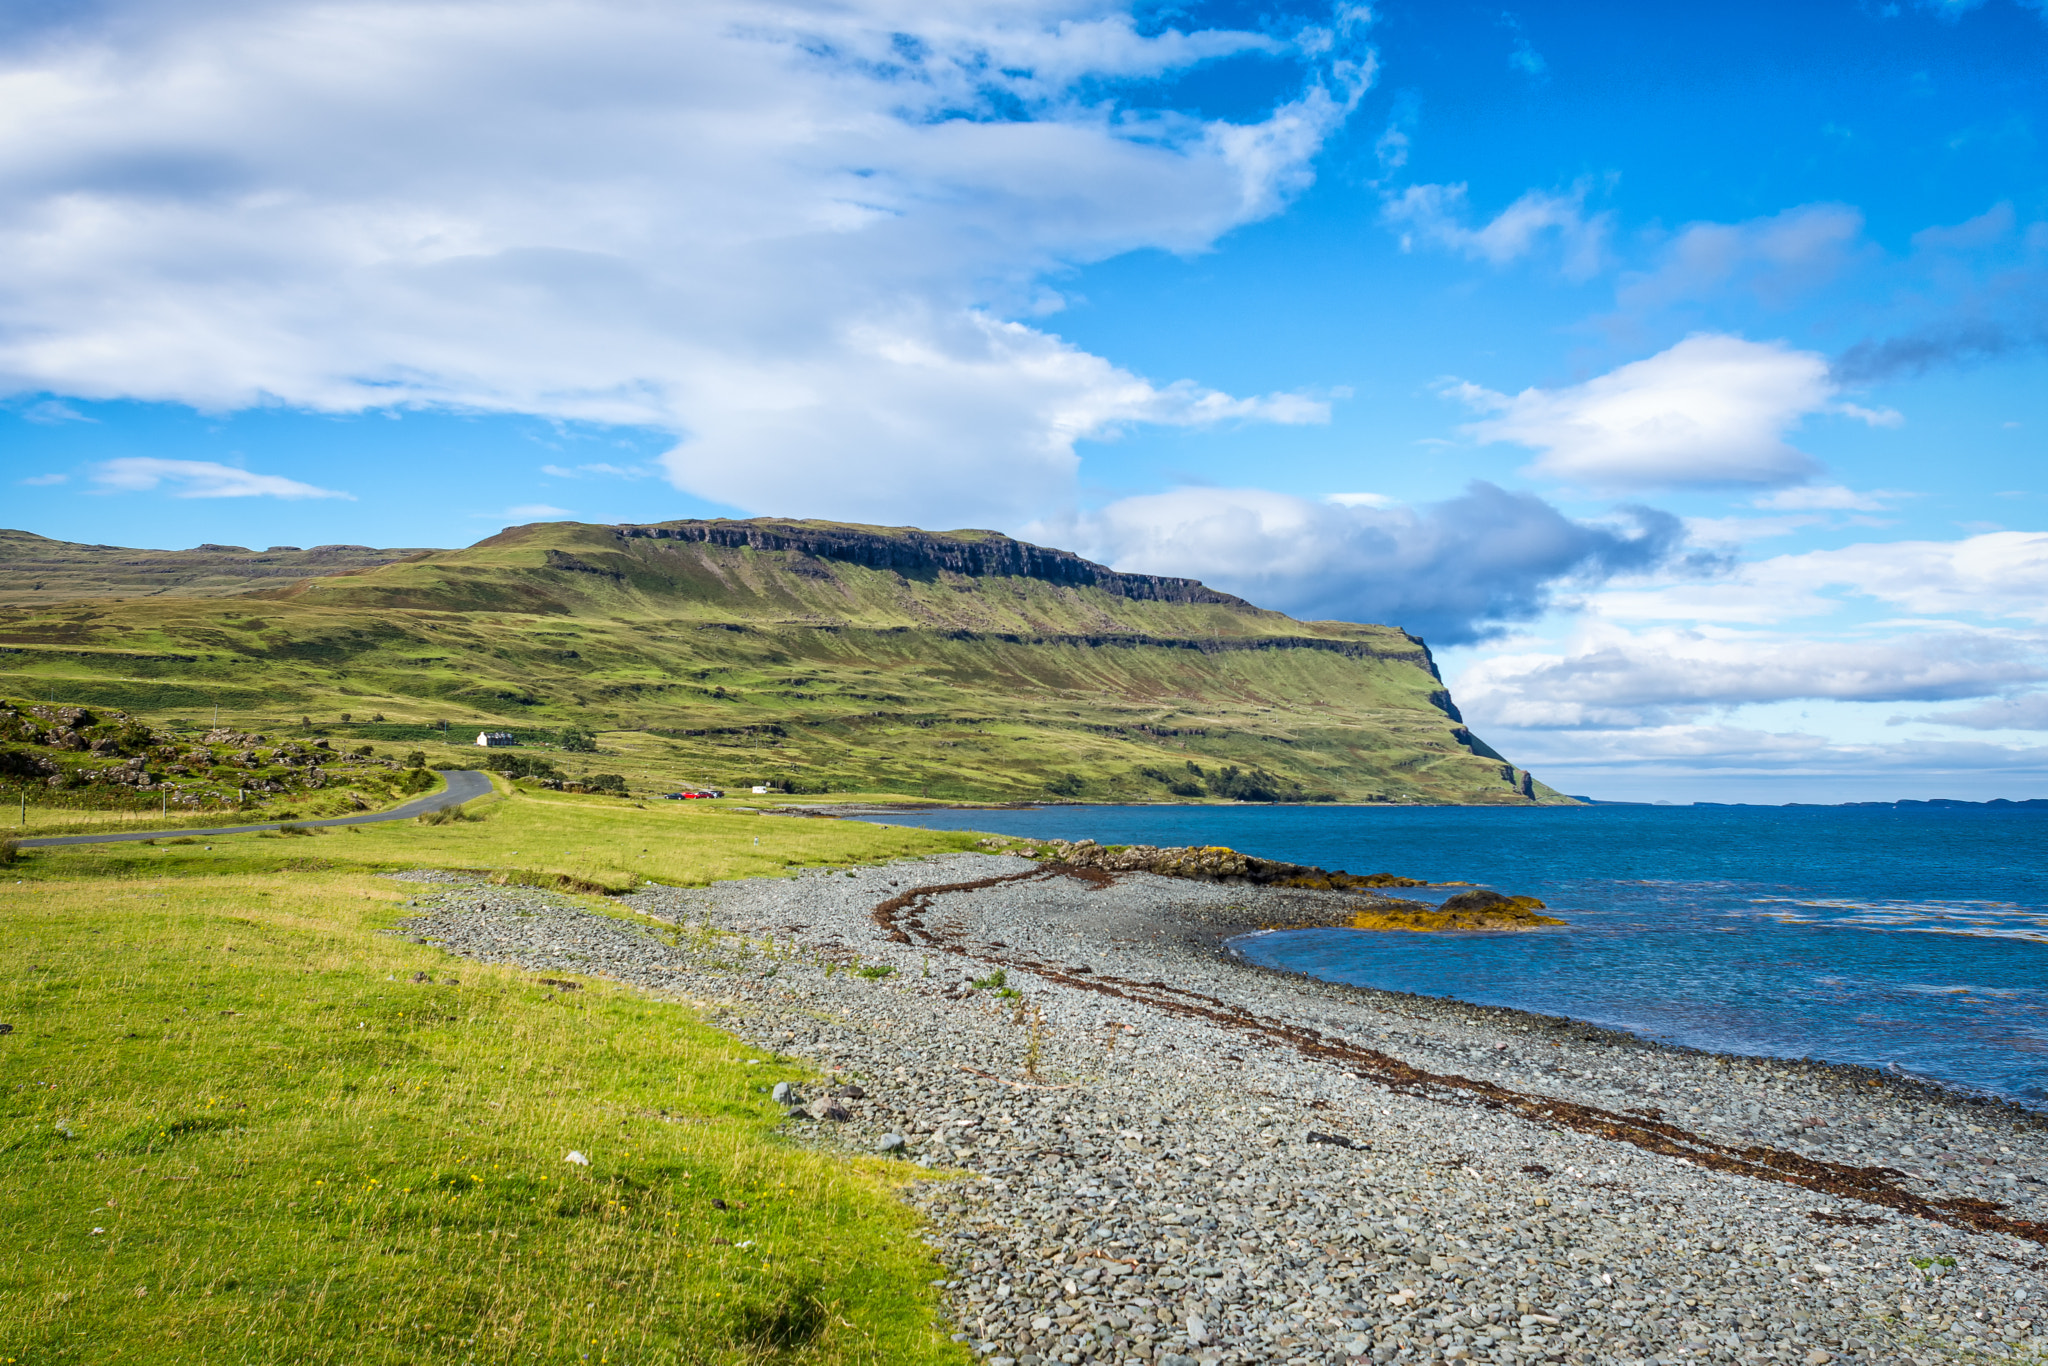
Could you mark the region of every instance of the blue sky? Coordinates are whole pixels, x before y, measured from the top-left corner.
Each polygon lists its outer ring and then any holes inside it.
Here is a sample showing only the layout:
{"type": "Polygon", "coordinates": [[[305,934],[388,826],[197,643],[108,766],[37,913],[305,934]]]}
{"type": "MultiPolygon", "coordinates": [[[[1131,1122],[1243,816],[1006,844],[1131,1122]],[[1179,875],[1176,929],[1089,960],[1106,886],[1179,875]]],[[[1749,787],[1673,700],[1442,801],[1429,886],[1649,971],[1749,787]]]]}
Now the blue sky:
{"type": "Polygon", "coordinates": [[[1426,635],[1477,729],[1560,788],[1610,797],[1758,801],[2048,794],[2048,484],[2038,476],[2048,420],[2048,193],[2041,140],[2048,11],[2038,4],[1131,6],[1073,1],[636,4],[106,0],[21,8],[0,23],[0,461],[12,527],[114,544],[462,545],[513,521],[772,514],[1005,529],[1133,569],[1195,575],[1296,614],[1390,621],[1426,635]]]}

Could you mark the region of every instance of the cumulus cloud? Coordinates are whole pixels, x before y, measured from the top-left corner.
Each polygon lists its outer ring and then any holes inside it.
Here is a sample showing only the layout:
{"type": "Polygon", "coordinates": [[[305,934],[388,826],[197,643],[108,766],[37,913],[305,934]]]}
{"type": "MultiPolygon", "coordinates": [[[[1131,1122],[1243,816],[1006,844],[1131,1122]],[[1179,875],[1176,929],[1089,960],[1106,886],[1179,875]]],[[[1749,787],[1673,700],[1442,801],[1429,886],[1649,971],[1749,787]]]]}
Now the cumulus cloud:
{"type": "Polygon", "coordinates": [[[1124,499],[1070,521],[1033,528],[1035,533],[1126,571],[1190,576],[1300,617],[1378,622],[1400,626],[1439,644],[1455,644],[1498,634],[1504,623],[1532,620],[1548,609],[1562,592],[1680,560],[1683,535],[1677,519],[1649,508],[1625,508],[1614,526],[1573,521],[1541,499],[1479,482],[1457,498],[1418,508],[1373,501],[1321,502],[1262,490],[1194,488],[1124,499]]]}
{"type": "Polygon", "coordinates": [[[1073,443],[1138,422],[1320,421],[1324,406],[1308,396],[1239,397],[1136,375],[1013,320],[1040,306],[1044,272],[1142,247],[1199,253],[1230,229],[1276,212],[1309,181],[1311,160],[1373,78],[1361,8],[1294,35],[1148,27],[1093,0],[1004,0],[968,8],[941,0],[714,0],[664,7],[609,0],[221,0],[179,6],[111,0],[17,32],[0,61],[0,96],[11,130],[0,158],[0,390],[179,401],[215,410],[276,402],[335,412],[409,403],[653,426],[679,435],[666,468],[682,487],[745,508],[994,521],[1034,507],[1073,476],[1073,443]],[[1258,118],[1236,124],[1103,96],[1219,60],[1285,64],[1294,90],[1258,118]]]}
{"type": "Polygon", "coordinates": [[[1554,250],[1563,274],[1578,281],[1589,278],[1604,266],[1613,217],[1607,213],[1587,214],[1585,204],[1588,187],[1582,183],[1566,193],[1530,189],[1489,221],[1472,227],[1467,184],[1415,184],[1387,197],[1382,209],[1383,222],[1396,229],[1404,252],[1426,245],[1498,267],[1529,257],[1544,249],[1554,250]]]}
{"type": "Polygon", "coordinates": [[[163,459],[148,457],[123,457],[95,466],[91,479],[107,491],[142,492],[164,488],[176,498],[202,498],[274,497],[284,499],[356,499],[354,494],[325,489],[280,476],[261,474],[214,462],[163,459]]]}
{"type": "Polygon", "coordinates": [[[1582,384],[1556,389],[1529,388],[1510,396],[1465,381],[1446,385],[1447,393],[1490,415],[1464,429],[1479,440],[1513,442],[1542,452],[1528,472],[1601,488],[1623,488],[1792,484],[1819,472],[1818,462],[1786,441],[1787,432],[1813,414],[1833,412],[1889,426],[1897,415],[1839,404],[1825,357],[1777,342],[1760,343],[1729,335],[1697,334],[1645,360],[1633,362],[1582,384]]]}
{"type": "Polygon", "coordinates": [[[1474,720],[1526,728],[1609,728],[1650,726],[1742,705],[1810,699],[1874,702],[1925,701],[1974,698],[2020,683],[2048,678],[2039,643],[1992,632],[1949,630],[1876,640],[1828,640],[1723,630],[1665,627],[1628,631],[1607,623],[1593,623],[1566,650],[1500,654],[1474,664],[1459,679],[1461,705],[1474,720]]]}

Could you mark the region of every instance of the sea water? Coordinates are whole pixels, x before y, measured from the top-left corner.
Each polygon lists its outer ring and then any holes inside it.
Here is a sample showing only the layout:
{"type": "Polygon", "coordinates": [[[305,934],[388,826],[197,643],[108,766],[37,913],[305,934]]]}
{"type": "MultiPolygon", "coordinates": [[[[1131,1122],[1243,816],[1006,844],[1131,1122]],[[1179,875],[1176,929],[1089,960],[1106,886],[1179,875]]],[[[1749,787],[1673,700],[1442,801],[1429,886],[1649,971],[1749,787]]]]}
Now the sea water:
{"type": "MultiPolygon", "coordinates": [[[[2048,811],[1907,805],[1895,807],[1662,807],[1497,808],[1309,806],[1074,806],[889,813],[889,823],[1117,843],[1226,845],[1248,854],[1361,873],[1388,872],[1435,881],[1461,880],[1543,899],[1566,926],[1529,932],[1432,934],[1325,929],[1256,933],[1234,943],[1252,962],[1341,982],[1563,1015],[1714,1051],[1850,1062],[1883,1067],[2048,1108],[2048,811]]],[[[1449,890],[1395,893],[1439,901],[1449,890]]]]}

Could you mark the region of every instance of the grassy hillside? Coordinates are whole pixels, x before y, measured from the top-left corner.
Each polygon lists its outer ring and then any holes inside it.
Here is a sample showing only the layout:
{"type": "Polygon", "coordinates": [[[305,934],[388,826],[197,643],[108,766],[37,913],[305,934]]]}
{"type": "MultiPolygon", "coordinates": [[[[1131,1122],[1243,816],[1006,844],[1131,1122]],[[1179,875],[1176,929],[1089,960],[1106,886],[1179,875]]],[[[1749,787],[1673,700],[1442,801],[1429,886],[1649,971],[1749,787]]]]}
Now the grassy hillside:
{"type": "Polygon", "coordinates": [[[21,531],[0,529],[0,603],[44,606],[86,598],[164,596],[227,596],[265,587],[274,588],[351,569],[372,568],[423,552],[405,549],[380,550],[358,545],[276,546],[260,551],[238,546],[208,544],[182,551],[160,551],[62,542],[21,531]]]}
{"type": "Polygon", "coordinates": [[[125,709],[164,724],[219,721],[245,729],[419,745],[445,721],[454,741],[497,727],[539,743],[572,728],[597,732],[601,754],[567,757],[570,772],[619,772],[639,789],[701,781],[730,787],[770,780],[804,791],[859,791],[949,798],[1162,800],[1268,795],[1366,800],[1513,803],[1562,799],[1494,754],[1462,726],[1421,641],[1391,627],[1293,620],[1187,581],[1126,575],[994,534],[760,520],[611,527],[556,523],[513,528],[464,550],[438,551],[229,596],[94,597],[41,605],[0,591],[0,692],[125,709]]]}

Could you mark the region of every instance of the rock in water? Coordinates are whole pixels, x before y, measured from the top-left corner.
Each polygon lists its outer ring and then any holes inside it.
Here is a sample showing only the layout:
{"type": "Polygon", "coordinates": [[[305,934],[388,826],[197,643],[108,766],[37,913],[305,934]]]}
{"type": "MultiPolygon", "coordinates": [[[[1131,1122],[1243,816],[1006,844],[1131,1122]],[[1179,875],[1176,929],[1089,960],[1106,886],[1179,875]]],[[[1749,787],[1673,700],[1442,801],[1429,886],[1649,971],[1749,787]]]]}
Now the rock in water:
{"type": "Polygon", "coordinates": [[[1439,910],[1449,913],[1510,913],[1518,911],[1536,911],[1546,909],[1545,903],[1536,898],[1524,896],[1512,897],[1488,889],[1476,888],[1450,896],[1440,905],[1439,910]]]}
{"type": "Polygon", "coordinates": [[[1377,904],[1363,903],[1348,923],[1350,928],[1425,932],[1449,930],[1513,930],[1566,924],[1564,920],[1541,914],[1546,904],[1534,897],[1505,895],[1491,890],[1477,888],[1450,896],[1435,909],[1418,902],[1388,899],[1377,904]]]}

